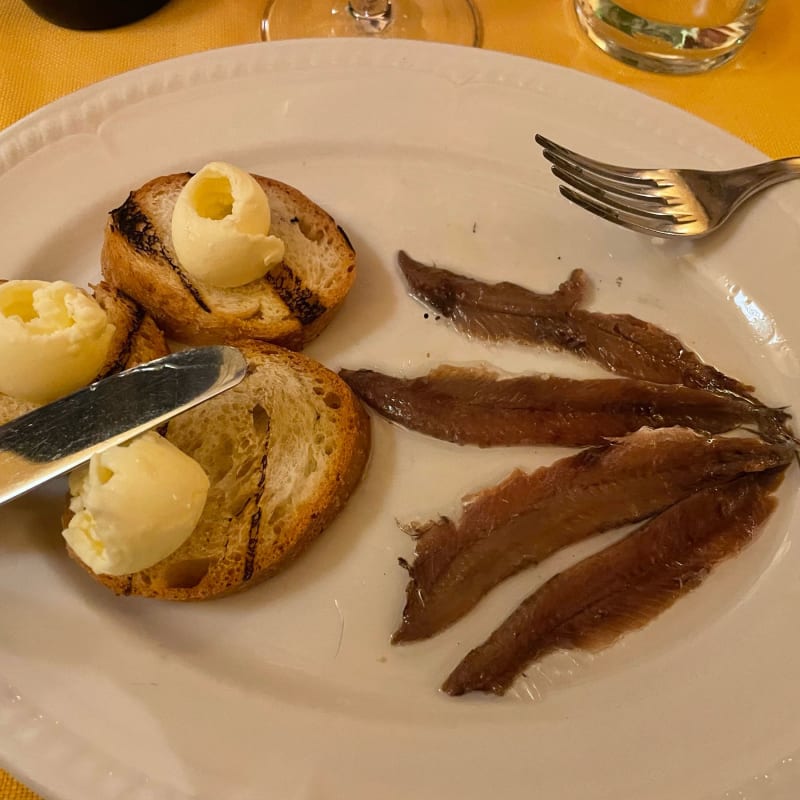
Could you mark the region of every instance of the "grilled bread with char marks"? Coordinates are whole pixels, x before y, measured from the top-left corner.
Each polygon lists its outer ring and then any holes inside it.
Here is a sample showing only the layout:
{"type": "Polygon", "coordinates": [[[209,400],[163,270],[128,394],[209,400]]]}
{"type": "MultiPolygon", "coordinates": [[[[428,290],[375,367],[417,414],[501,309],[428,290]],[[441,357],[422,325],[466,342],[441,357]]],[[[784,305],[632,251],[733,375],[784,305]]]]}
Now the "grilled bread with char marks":
{"type": "Polygon", "coordinates": [[[168,422],[166,438],[201,464],[212,482],[201,519],[187,541],[171,555],[149,569],[119,577],[96,575],[97,579],[118,594],[144,596],[174,600],[201,600],[241,590],[275,573],[317,537],[340,511],[361,479],[370,449],[369,418],[350,389],[336,374],[301,354],[260,342],[238,342],[238,346],[248,360],[248,374],[239,385],[168,422]]]}
{"type": "Polygon", "coordinates": [[[131,193],[125,202],[108,216],[101,258],[103,276],[108,282],[136,300],[150,312],[169,337],[188,344],[224,343],[245,339],[268,341],[297,351],[321,333],[347,295],[355,277],[355,253],[347,237],[330,215],[293,187],[275,180],[254,175],[268,197],[271,211],[271,233],[285,241],[285,258],[262,278],[235,288],[216,288],[190,275],[180,264],[173,248],[171,226],[175,201],[192,173],[157,177],[131,193]]]}

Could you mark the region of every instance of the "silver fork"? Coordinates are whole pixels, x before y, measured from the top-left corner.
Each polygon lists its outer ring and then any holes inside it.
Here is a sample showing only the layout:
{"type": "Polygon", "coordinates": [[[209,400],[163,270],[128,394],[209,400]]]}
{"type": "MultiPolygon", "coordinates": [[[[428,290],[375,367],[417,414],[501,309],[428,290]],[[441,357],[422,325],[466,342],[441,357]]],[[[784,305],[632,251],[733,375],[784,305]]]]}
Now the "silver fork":
{"type": "Polygon", "coordinates": [[[537,134],[536,142],[544,148],[543,156],[553,164],[552,173],[569,186],[559,186],[562,195],[583,208],[605,219],[632,230],[661,237],[698,237],[706,235],[723,224],[744,201],[769,186],[800,177],[800,157],[787,158],[728,171],[706,171],[683,169],[638,169],[616,166],[585,157],[537,134]]]}

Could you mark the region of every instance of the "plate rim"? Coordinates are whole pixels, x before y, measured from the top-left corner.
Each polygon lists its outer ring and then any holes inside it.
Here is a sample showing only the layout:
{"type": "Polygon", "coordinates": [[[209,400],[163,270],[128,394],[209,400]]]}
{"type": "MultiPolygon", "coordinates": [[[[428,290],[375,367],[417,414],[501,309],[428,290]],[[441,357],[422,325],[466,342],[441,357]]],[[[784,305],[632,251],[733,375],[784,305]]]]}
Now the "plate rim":
{"type": "MultiPolygon", "coordinates": [[[[187,86],[196,87],[198,78],[209,84],[223,83],[249,71],[267,68],[278,52],[297,53],[314,62],[322,54],[329,58],[341,58],[344,66],[358,62],[359,58],[376,60],[382,65],[399,66],[412,55],[425,54],[423,72],[442,54],[445,62],[480,61],[502,69],[506,64],[512,73],[516,70],[552,70],[554,75],[568,74],[575,80],[590,86],[599,85],[622,96],[635,96],[654,107],[661,106],[689,117],[719,138],[723,134],[742,154],[763,155],[759,150],[709,122],[638,90],[566,67],[513,54],[417,42],[349,42],[345,45],[331,40],[303,40],[299,42],[245,44],[185,55],[133,69],[82,88],[32,112],[0,132],[0,179],[18,164],[55,141],[78,132],[116,110],[170,91],[180,92],[187,86]]],[[[32,786],[41,786],[43,791],[53,794],[53,789],[42,785],[36,778],[10,764],[6,768],[14,774],[20,774],[32,786]]],[[[767,794],[747,794],[755,800],[771,796],[767,794]]],[[[156,786],[148,781],[148,789],[155,792],[156,786]]]]}

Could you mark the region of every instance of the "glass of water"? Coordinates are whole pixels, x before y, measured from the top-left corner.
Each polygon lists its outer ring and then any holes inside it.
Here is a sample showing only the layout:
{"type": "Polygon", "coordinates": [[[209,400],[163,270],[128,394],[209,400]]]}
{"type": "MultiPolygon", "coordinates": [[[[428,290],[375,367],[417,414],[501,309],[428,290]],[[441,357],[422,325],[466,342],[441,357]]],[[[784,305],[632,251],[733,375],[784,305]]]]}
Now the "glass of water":
{"type": "Polygon", "coordinates": [[[766,4],[766,0],[617,0],[575,0],[575,8],[580,22],[593,42],[603,50],[623,62],[639,68],[666,74],[687,74],[704,72],[724,63],[734,56],[755,28],[759,16],[766,4]]]}

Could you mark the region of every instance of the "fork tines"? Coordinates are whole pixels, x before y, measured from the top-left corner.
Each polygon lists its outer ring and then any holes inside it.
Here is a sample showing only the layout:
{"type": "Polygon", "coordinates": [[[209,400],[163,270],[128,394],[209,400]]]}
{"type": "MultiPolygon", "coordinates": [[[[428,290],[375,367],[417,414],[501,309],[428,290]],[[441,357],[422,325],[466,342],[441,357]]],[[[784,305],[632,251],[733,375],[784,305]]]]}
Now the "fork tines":
{"type": "Polygon", "coordinates": [[[543,155],[552,165],[552,173],[565,184],[559,187],[562,195],[582,208],[607,220],[644,233],[662,235],[676,234],[675,227],[693,221],[693,217],[682,206],[680,198],[670,191],[674,184],[656,178],[652,170],[628,168],[609,164],[589,158],[536,134],[535,140],[543,149],[543,155]]]}

